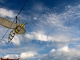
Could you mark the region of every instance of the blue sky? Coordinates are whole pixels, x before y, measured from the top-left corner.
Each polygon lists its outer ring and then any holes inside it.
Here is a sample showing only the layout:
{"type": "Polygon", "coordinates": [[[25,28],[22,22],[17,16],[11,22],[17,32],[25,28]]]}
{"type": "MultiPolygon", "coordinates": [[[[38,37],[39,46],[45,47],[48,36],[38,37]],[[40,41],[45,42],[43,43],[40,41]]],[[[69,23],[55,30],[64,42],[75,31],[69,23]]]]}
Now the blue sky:
{"type": "MultiPolygon", "coordinates": [[[[9,43],[8,42],[8,37],[11,30],[9,30],[5,37],[0,43],[0,57],[7,58],[9,57],[14,58],[20,58],[22,60],[76,60],[80,59],[80,22],[80,0],[48,0],[28,0],[28,1],[24,8],[18,17],[22,23],[28,22],[29,23],[25,26],[26,32],[26,33],[22,35],[18,35],[16,34],[13,40],[9,43]]],[[[8,19],[12,21],[16,18],[15,17],[23,5],[25,1],[26,0],[0,0],[0,17],[3,17],[8,19]]],[[[4,34],[7,30],[8,29],[0,25],[0,40],[4,34]]]]}

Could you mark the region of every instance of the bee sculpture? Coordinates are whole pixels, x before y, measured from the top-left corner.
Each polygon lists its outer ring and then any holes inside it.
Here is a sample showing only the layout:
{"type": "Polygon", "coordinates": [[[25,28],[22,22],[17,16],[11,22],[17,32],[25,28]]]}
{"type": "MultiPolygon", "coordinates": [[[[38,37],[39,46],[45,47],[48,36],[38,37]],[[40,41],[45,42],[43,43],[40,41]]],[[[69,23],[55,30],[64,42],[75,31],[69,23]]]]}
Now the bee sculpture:
{"type": "Polygon", "coordinates": [[[12,21],[2,17],[0,17],[0,25],[1,25],[7,28],[12,29],[13,29],[10,33],[8,38],[8,42],[9,42],[14,38],[15,34],[24,34],[26,32],[25,27],[25,26],[27,23],[24,24],[20,23],[18,24],[12,21]]]}

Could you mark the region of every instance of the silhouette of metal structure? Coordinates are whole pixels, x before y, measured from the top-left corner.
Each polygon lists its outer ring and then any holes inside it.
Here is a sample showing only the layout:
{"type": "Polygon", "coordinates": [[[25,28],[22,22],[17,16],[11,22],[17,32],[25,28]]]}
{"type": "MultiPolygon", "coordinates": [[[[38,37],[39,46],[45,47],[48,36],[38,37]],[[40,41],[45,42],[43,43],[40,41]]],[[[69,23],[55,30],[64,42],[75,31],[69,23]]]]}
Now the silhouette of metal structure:
{"type": "Polygon", "coordinates": [[[20,58],[16,59],[12,59],[8,58],[7,59],[3,58],[0,58],[0,60],[20,60],[20,58]]]}

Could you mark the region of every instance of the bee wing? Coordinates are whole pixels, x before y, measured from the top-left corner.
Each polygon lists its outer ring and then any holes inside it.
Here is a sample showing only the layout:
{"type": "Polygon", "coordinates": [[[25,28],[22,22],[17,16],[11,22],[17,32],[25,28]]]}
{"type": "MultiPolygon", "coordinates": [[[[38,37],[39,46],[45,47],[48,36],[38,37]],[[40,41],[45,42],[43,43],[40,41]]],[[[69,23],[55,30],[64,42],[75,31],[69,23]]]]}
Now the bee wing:
{"type": "Polygon", "coordinates": [[[20,31],[16,33],[19,34],[23,34],[27,31],[24,29],[20,29],[20,31]]]}
{"type": "Polygon", "coordinates": [[[17,28],[15,27],[19,25],[7,19],[0,17],[0,25],[4,26],[4,27],[12,29],[17,28]]]}

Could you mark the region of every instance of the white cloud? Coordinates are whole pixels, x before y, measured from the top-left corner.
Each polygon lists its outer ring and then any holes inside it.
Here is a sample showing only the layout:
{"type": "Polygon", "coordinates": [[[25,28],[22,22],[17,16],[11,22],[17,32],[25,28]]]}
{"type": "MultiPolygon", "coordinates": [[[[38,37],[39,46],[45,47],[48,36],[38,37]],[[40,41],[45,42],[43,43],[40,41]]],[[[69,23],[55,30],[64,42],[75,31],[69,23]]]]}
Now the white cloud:
{"type": "Polygon", "coordinates": [[[25,37],[28,39],[33,40],[34,39],[43,41],[47,41],[47,36],[39,33],[33,32],[29,33],[31,34],[25,34],[25,37]]]}
{"type": "Polygon", "coordinates": [[[57,50],[53,49],[49,52],[55,52],[57,50]]]}
{"type": "Polygon", "coordinates": [[[32,58],[37,54],[36,52],[28,51],[29,52],[25,52],[21,53],[20,57],[23,59],[32,58]]]}
{"type": "Polygon", "coordinates": [[[15,13],[11,10],[10,10],[4,8],[0,8],[0,16],[5,17],[6,17],[6,16],[11,18],[15,17],[15,13]]]}
{"type": "Polygon", "coordinates": [[[17,46],[20,45],[20,38],[18,36],[14,36],[14,37],[11,42],[15,45],[17,46]]]}
{"type": "Polygon", "coordinates": [[[10,54],[3,57],[4,58],[10,58],[15,59],[13,58],[17,59],[20,57],[16,54],[10,54]]]}
{"type": "Polygon", "coordinates": [[[69,50],[68,46],[65,46],[59,49],[61,51],[69,52],[69,50]]]}
{"type": "Polygon", "coordinates": [[[60,60],[78,60],[80,55],[80,51],[75,49],[69,49],[68,46],[65,46],[61,48],[54,51],[55,52],[51,51],[55,49],[53,49],[50,51],[51,52],[44,57],[40,59],[42,60],[54,60],[52,59],[57,60],[55,59],[60,60]]]}
{"type": "Polygon", "coordinates": [[[69,36],[65,34],[58,34],[51,36],[44,35],[43,33],[35,32],[30,32],[32,33],[27,34],[29,33],[25,34],[25,36],[27,39],[25,40],[29,39],[27,40],[34,40],[47,41],[56,42],[54,41],[58,42],[62,42],[66,43],[78,41],[80,38],[72,38],[69,36]]]}

